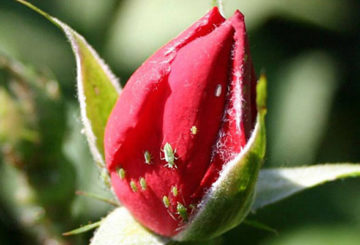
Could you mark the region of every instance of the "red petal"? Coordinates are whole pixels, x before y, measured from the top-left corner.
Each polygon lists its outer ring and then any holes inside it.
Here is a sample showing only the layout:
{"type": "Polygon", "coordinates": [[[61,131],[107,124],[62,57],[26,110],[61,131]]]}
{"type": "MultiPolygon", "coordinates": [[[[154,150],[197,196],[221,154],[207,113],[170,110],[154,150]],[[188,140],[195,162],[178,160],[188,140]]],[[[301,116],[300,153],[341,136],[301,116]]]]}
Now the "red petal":
{"type": "Polygon", "coordinates": [[[222,165],[238,153],[245,144],[254,123],[253,113],[254,95],[251,84],[255,79],[249,56],[248,61],[244,61],[244,54],[248,54],[245,29],[242,15],[238,12],[230,19],[225,21],[216,8],[214,9],[179,36],[159,50],[136,71],[127,83],[110,116],[105,133],[105,151],[107,166],[110,172],[114,191],[121,201],[143,225],[162,235],[171,236],[177,233],[183,224],[183,217],[177,213],[176,207],[178,202],[187,207],[190,216],[190,204],[196,204],[201,198],[204,192],[216,179],[222,165]],[[176,160],[173,168],[166,167],[167,162],[160,158],[161,150],[167,142],[174,148],[176,160]],[[149,152],[152,156],[151,164],[145,164],[144,151],[149,152]],[[125,169],[125,178],[121,179],[116,171],[119,167],[125,169]],[[143,191],[139,181],[143,177],[148,185],[143,191]],[[169,207],[165,207],[162,200],[166,195],[170,202],[169,207]],[[179,194],[175,195],[170,190],[175,185],[179,194]],[[190,130],[194,125],[197,129],[197,134],[192,134],[190,130]],[[223,136],[219,138],[219,130],[223,136]],[[246,104],[242,109],[244,99],[246,104]]]}
{"type": "Polygon", "coordinates": [[[210,166],[205,175],[197,191],[191,197],[195,199],[200,199],[206,191],[218,177],[223,165],[233,159],[236,155],[240,153],[242,149],[246,144],[250,136],[255,124],[256,114],[256,78],[250,55],[244,20],[244,16],[237,10],[234,15],[226,21],[232,25],[235,30],[234,38],[235,40],[233,54],[232,75],[224,118],[213,153],[213,157],[210,166]]]}
{"type": "MultiPolygon", "coordinates": [[[[115,158],[117,153],[123,144],[124,139],[124,135],[128,134],[128,128],[137,128],[138,117],[143,117],[143,111],[147,111],[147,103],[152,108],[154,104],[158,104],[161,109],[162,98],[157,99],[163,91],[158,91],[158,89],[162,90],[167,86],[162,83],[167,77],[170,71],[170,65],[176,54],[177,50],[188,43],[197,38],[206,35],[212,31],[225,20],[220,14],[217,8],[213,9],[176,38],[164,46],[145,62],[132,76],[127,83],[112,112],[109,118],[105,133],[105,141],[104,141],[106,156],[106,162],[109,169],[113,169],[116,164],[115,158]]],[[[150,115],[148,124],[157,124],[153,120],[153,115],[150,115]]]]}

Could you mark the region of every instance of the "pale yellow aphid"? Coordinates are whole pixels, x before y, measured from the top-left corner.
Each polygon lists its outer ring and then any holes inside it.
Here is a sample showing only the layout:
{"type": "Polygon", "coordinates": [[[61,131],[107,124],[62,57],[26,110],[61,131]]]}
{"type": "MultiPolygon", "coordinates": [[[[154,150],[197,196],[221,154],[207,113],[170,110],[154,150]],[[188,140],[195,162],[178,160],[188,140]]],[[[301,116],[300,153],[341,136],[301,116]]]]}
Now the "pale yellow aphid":
{"type": "Polygon", "coordinates": [[[123,168],[119,168],[117,171],[118,175],[119,175],[120,179],[124,179],[125,177],[125,170],[123,168]]]}
{"type": "Polygon", "coordinates": [[[196,135],[197,134],[197,130],[198,131],[196,126],[192,126],[190,130],[193,135],[196,135]]]}
{"type": "Polygon", "coordinates": [[[168,208],[170,204],[169,200],[167,196],[163,196],[163,203],[166,208],[168,208]]]}
{"type": "Polygon", "coordinates": [[[141,177],[139,181],[140,185],[142,190],[146,190],[147,188],[147,186],[145,178],[141,177]]]}
{"type": "Polygon", "coordinates": [[[149,151],[145,151],[144,154],[145,163],[150,165],[151,163],[152,157],[149,151]]]}
{"type": "Polygon", "coordinates": [[[137,192],[138,189],[135,182],[132,180],[130,182],[130,186],[133,192],[137,192]]]}
{"type": "Polygon", "coordinates": [[[176,186],[172,186],[171,190],[172,194],[176,197],[178,194],[178,190],[176,186]]]}

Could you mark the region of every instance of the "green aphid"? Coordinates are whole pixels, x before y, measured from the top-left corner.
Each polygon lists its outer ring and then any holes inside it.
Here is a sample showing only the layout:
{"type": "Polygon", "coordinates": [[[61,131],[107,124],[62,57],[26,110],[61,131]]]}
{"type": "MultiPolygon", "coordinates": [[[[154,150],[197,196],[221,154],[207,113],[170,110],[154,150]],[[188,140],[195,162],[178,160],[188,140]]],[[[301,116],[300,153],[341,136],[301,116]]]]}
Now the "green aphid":
{"type": "Polygon", "coordinates": [[[125,177],[125,170],[123,168],[119,168],[117,171],[118,175],[119,175],[120,179],[124,179],[125,177]]]}
{"type": "Polygon", "coordinates": [[[172,194],[176,197],[178,194],[178,190],[176,186],[172,186],[171,190],[172,194]]]}
{"type": "Polygon", "coordinates": [[[162,151],[164,152],[164,158],[161,158],[161,160],[164,160],[168,163],[164,166],[170,168],[177,168],[177,166],[175,164],[175,160],[177,160],[176,155],[175,157],[176,150],[173,150],[170,144],[168,143],[166,143],[162,151]]]}
{"type": "Polygon", "coordinates": [[[138,189],[135,182],[132,180],[130,182],[130,186],[133,192],[137,192],[138,189]]]}
{"type": "Polygon", "coordinates": [[[145,179],[146,178],[141,177],[139,181],[140,185],[142,189],[142,190],[146,190],[147,189],[147,185],[145,179]]]}
{"type": "Polygon", "coordinates": [[[163,203],[166,208],[168,208],[170,204],[169,200],[167,196],[163,196],[163,203]]]}
{"type": "Polygon", "coordinates": [[[193,135],[196,135],[198,131],[196,126],[192,126],[190,130],[193,135]]]}
{"type": "Polygon", "coordinates": [[[145,163],[150,165],[151,163],[152,157],[149,151],[145,151],[144,154],[145,163]]]}
{"type": "Polygon", "coordinates": [[[177,202],[177,214],[180,215],[180,216],[184,222],[187,222],[188,220],[187,208],[182,204],[179,202],[177,202]]]}

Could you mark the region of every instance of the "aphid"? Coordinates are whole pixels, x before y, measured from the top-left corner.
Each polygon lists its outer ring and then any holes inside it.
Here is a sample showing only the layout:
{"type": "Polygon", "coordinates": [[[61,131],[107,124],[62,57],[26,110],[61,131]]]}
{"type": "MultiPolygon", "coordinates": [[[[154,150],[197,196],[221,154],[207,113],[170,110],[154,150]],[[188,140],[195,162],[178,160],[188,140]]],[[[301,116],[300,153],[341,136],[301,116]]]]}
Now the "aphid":
{"type": "Polygon", "coordinates": [[[177,168],[177,167],[174,162],[178,159],[177,158],[175,155],[176,151],[175,149],[174,151],[169,143],[166,143],[162,151],[164,152],[164,158],[161,158],[161,160],[164,160],[168,163],[164,166],[166,167],[171,168],[177,168]]]}
{"type": "Polygon", "coordinates": [[[146,178],[141,177],[139,181],[140,185],[142,190],[146,190],[147,189],[147,185],[145,179],[146,178]]]}
{"type": "Polygon", "coordinates": [[[137,192],[138,189],[137,188],[136,184],[132,179],[130,182],[130,186],[133,192],[137,192]]]}
{"type": "Polygon", "coordinates": [[[177,202],[177,214],[180,215],[180,216],[183,220],[185,222],[189,221],[188,220],[187,208],[182,204],[179,202],[177,202]]]}
{"type": "Polygon", "coordinates": [[[171,190],[172,194],[176,197],[178,194],[178,190],[176,186],[172,186],[171,190]]]}
{"type": "Polygon", "coordinates": [[[117,171],[118,175],[119,175],[120,179],[124,179],[125,177],[125,170],[123,168],[119,168],[117,171]]]}
{"type": "Polygon", "coordinates": [[[221,84],[218,84],[215,91],[215,96],[218,97],[220,96],[222,91],[222,87],[221,84]]]}
{"type": "Polygon", "coordinates": [[[149,151],[145,151],[144,154],[145,163],[150,165],[151,163],[152,157],[149,151]]]}
{"type": "Polygon", "coordinates": [[[196,135],[197,134],[197,130],[198,131],[196,126],[192,126],[190,130],[193,135],[196,135]]]}
{"type": "Polygon", "coordinates": [[[163,196],[163,203],[166,208],[168,208],[170,204],[169,200],[167,196],[163,196]]]}

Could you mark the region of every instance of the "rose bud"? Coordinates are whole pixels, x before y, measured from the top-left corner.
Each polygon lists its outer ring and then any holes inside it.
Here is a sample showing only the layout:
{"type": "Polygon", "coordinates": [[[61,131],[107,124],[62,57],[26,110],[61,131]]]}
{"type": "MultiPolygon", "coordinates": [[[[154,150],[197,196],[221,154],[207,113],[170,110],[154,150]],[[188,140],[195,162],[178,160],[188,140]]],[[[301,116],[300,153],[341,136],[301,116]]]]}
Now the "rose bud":
{"type": "Polygon", "coordinates": [[[105,156],[114,192],[123,205],[128,208],[135,218],[146,227],[159,234],[180,240],[209,238],[230,229],[242,221],[250,207],[258,169],[261,164],[262,158],[247,156],[239,158],[249,142],[255,127],[257,115],[256,92],[256,78],[250,56],[243,15],[238,11],[229,19],[224,19],[216,7],[176,38],[164,46],[145,62],[129,79],[108,120],[105,132],[105,156]],[[242,165],[229,172],[226,168],[235,162],[242,165]],[[243,179],[231,182],[235,175],[243,176],[243,179]],[[216,187],[226,190],[219,197],[216,187]],[[221,187],[224,183],[235,184],[229,187],[221,187]],[[226,170],[230,176],[221,176],[226,170]],[[210,212],[207,206],[213,206],[210,212]],[[196,220],[201,216],[202,221],[196,220]]]}

